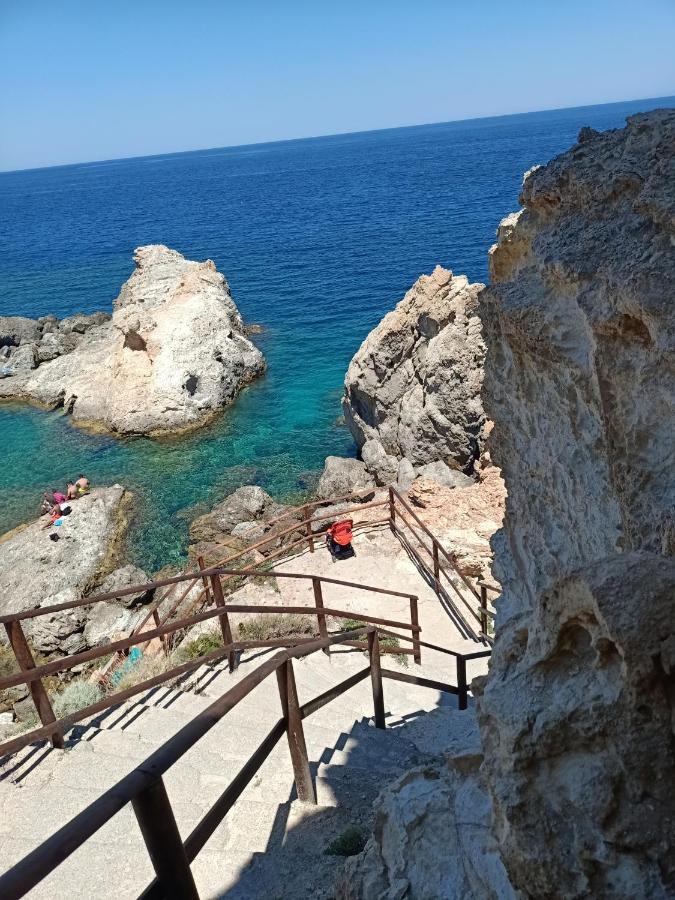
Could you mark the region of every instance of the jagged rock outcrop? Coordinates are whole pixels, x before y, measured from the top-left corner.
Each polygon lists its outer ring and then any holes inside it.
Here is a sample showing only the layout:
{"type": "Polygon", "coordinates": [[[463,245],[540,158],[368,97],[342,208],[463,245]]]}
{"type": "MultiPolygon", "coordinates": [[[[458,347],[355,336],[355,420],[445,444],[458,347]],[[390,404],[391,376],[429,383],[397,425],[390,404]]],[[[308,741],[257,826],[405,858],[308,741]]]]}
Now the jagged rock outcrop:
{"type": "Polygon", "coordinates": [[[38,321],[33,329],[25,324],[32,320],[0,320],[0,342],[5,342],[5,378],[0,380],[0,397],[18,397],[52,408],[63,407],[79,424],[119,433],[162,434],[197,427],[234,400],[241,387],[262,373],[266,366],[262,355],[246,337],[242,319],[232,299],[226,281],[210,260],[200,263],[185,259],[180,253],[158,244],[135,250],[136,270],[123,286],[109,321],[83,316],[73,316],[58,322],[50,316],[38,321]]]}
{"type": "MultiPolygon", "coordinates": [[[[459,898],[495,898],[513,900],[517,897],[508,880],[491,829],[490,801],[480,776],[481,751],[473,712],[457,713],[448,721],[445,709],[426,714],[424,725],[432,731],[443,729],[448,750],[442,760],[411,770],[383,791],[376,802],[374,832],[363,854],[349,861],[339,882],[337,893],[339,900],[383,900],[459,898]]],[[[431,745],[438,745],[438,732],[431,745]]]]}
{"type": "Polygon", "coordinates": [[[247,546],[278,534],[278,542],[272,541],[261,550],[265,555],[274,551],[283,542],[287,543],[298,537],[298,533],[281,534],[291,528],[295,520],[300,518],[300,514],[287,516],[277,523],[272,521],[287,512],[291,512],[292,508],[279,503],[257,485],[246,485],[239,488],[213,507],[209,512],[195,518],[190,525],[190,557],[202,556],[208,565],[214,565],[223,559],[240,551],[247,546]]]}
{"type": "Polygon", "coordinates": [[[674,416],[675,368],[675,110],[631,116],[625,129],[600,134],[584,131],[582,143],[525,178],[521,199],[523,210],[503,224],[491,256],[492,286],[481,295],[481,313],[488,350],[483,398],[487,413],[496,422],[490,444],[508,491],[504,530],[495,544],[495,572],[505,590],[498,606],[497,639],[488,679],[477,687],[485,776],[493,803],[495,833],[511,882],[529,898],[662,898],[675,896],[675,749],[672,724],[675,713],[675,576],[673,512],[675,502],[674,416]]]}
{"type": "Polygon", "coordinates": [[[506,492],[499,468],[488,466],[480,470],[478,481],[462,486],[441,485],[437,480],[422,476],[413,482],[408,492],[411,503],[419,509],[424,521],[454,558],[457,568],[464,577],[479,578],[494,581],[492,570],[493,553],[489,543],[502,524],[506,492]]]}
{"type": "Polygon", "coordinates": [[[397,461],[406,457],[415,467],[440,460],[453,467],[470,471],[479,453],[479,440],[484,417],[480,396],[484,350],[480,321],[475,313],[482,284],[470,284],[465,276],[454,276],[450,271],[437,267],[432,274],[422,276],[400,302],[367,337],[352,360],[346,376],[343,405],[346,421],[366,461],[366,442],[379,442],[380,447],[371,444],[367,452],[372,458],[370,469],[382,485],[396,479],[397,461]]]}

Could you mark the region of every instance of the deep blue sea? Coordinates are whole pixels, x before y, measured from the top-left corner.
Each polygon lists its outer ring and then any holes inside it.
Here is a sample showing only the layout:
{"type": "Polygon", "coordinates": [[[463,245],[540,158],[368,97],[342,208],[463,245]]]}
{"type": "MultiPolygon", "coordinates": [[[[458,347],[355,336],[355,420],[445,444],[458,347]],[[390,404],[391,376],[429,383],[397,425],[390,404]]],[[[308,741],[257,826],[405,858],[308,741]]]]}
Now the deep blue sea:
{"type": "Polygon", "coordinates": [[[210,427],[174,442],[92,436],[71,427],[64,416],[14,404],[0,405],[2,446],[0,532],[34,516],[41,491],[84,470],[95,483],[122,482],[136,492],[136,512],[130,547],[136,561],[150,570],[180,559],[185,552],[188,520],[241,484],[256,483],[280,498],[293,498],[310,489],[326,455],[355,453],[350,434],[339,421],[342,383],[348,362],[370,329],[392,308],[419,275],[440,264],[479,281],[486,278],[486,256],[500,218],[517,207],[522,172],[571,146],[583,124],[602,129],[620,127],[628,113],[675,104],[675,97],[372,132],[0,174],[0,313],[31,316],[107,310],[133,269],[132,254],[138,244],[163,243],[194,259],[212,258],[230,282],[233,296],[247,322],[263,324],[266,332],[254,338],[268,359],[268,375],[242,393],[234,406],[210,427]]]}

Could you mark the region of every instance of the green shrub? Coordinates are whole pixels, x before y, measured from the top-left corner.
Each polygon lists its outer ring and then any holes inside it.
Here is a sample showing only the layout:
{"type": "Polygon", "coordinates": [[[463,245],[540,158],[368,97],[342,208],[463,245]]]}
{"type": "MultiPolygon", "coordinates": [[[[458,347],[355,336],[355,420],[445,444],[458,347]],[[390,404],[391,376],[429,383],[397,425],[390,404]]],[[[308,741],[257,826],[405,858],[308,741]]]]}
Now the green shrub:
{"type": "Polygon", "coordinates": [[[196,639],[185,642],[180,646],[179,651],[180,657],[189,660],[196,659],[209,653],[223,646],[223,638],[220,629],[213,629],[199,635],[196,639]]]}
{"type": "Polygon", "coordinates": [[[353,856],[362,852],[365,847],[367,840],[367,834],[363,829],[355,825],[349,825],[327,848],[325,853],[329,855],[347,857],[353,856]]]}
{"type": "Polygon", "coordinates": [[[258,615],[240,623],[238,627],[239,636],[241,640],[258,641],[279,638],[289,638],[303,636],[311,636],[317,634],[317,627],[316,620],[309,616],[293,614],[271,613],[258,615]]]}
{"type": "MultiPolygon", "coordinates": [[[[351,619],[336,619],[336,627],[341,631],[353,631],[366,627],[368,623],[363,621],[351,619]]],[[[397,636],[380,634],[379,639],[379,645],[381,650],[386,649],[390,650],[400,648],[401,644],[397,636]]],[[[408,654],[399,653],[393,654],[393,658],[400,664],[406,667],[408,666],[408,654]]]]}
{"type": "Polygon", "coordinates": [[[60,719],[72,714],[100,700],[102,695],[100,687],[88,681],[82,680],[73,680],[60,693],[51,698],[55,716],[60,719]]]}
{"type": "Polygon", "coordinates": [[[166,657],[162,652],[155,655],[144,655],[122,675],[115,688],[115,692],[124,690],[137,685],[142,682],[162,674],[179,664],[179,660],[173,655],[166,657]]]}

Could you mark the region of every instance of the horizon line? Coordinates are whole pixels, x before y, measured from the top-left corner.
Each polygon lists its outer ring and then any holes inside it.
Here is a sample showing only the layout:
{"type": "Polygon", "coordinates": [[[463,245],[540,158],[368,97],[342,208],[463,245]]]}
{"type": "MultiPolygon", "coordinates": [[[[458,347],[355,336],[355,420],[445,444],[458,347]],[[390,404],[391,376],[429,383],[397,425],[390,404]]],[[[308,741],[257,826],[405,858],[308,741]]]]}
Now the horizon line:
{"type": "Polygon", "coordinates": [[[413,124],[388,126],[382,128],[366,129],[319,134],[210,147],[197,147],[191,149],[89,160],[12,169],[0,169],[0,176],[20,173],[81,166],[178,156],[222,150],[231,150],[329,138],[379,133],[389,131],[429,127],[433,126],[537,114],[567,110],[573,110],[646,101],[669,100],[675,98],[675,94],[654,97],[643,97],[569,106],[555,107],[494,115],[470,116],[463,118],[413,124]]]}

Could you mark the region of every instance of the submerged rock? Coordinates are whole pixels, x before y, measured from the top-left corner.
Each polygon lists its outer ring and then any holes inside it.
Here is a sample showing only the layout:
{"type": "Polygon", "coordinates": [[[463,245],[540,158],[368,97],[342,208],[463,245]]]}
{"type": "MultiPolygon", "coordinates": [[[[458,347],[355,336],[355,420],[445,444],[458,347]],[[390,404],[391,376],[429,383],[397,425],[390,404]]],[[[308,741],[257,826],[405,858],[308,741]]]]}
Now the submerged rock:
{"type": "MultiPolygon", "coordinates": [[[[52,320],[44,320],[28,344],[23,340],[3,364],[13,375],[0,380],[0,397],[21,397],[51,408],[63,407],[78,423],[120,433],[168,434],[201,425],[234,399],[243,385],[265,372],[264,357],[245,336],[243,321],[232,299],[226,282],[210,260],[200,263],[185,259],[180,253],[158,244],[137,248],[134,258],[136,269],[116,299],[111,320],[104,314],[70,316],[55,325],[52,320]],[[37,369],[31,373],[27,355],[31,346],[37,369]]],[[[20,330],[13,326],[4,328],[10,337],[20,330]]]]}
{"type": "Polygon", "coordinates": [[[584,136],[584,142],[526,177],[522,193],[523,211],[503,227],[491,255],[492,285],[481,295],[481,311],[488,348],[483,403],[495,424],[490,446],[495,461],[502,469],[508,493],[504,530],[495,541],[495,571],[503,587],[489,676],[476,689],[485,759],[483,769],[493,802],[495,834],[512,883],[528,897],[666,898],[675,895],[675,749],[672,726],[675,709],[675,581],[673,424],[675,304],[675,219],[675,110],[631,116],[625,129],[584,136]]]}
{"type": "Polygon", "coordinates": [[[480,396],[484,350],[480,321],[475,313],[482,284],[470,284],[465,276],[454,276],[450,271],[437,267],[431,276],[423,275],[400,302],[367,337],[352,360],[346,375],[343,405],[346,421],[360,449],[370,440],[379,441],[383,455],[394,459],[390,466],[383,459],[377,476],[381,484],[396,480],[396,462],[405,456],[414,466],[441,460],[468,471],[479,454],[479,440],[484,417],[480,396]]]}

